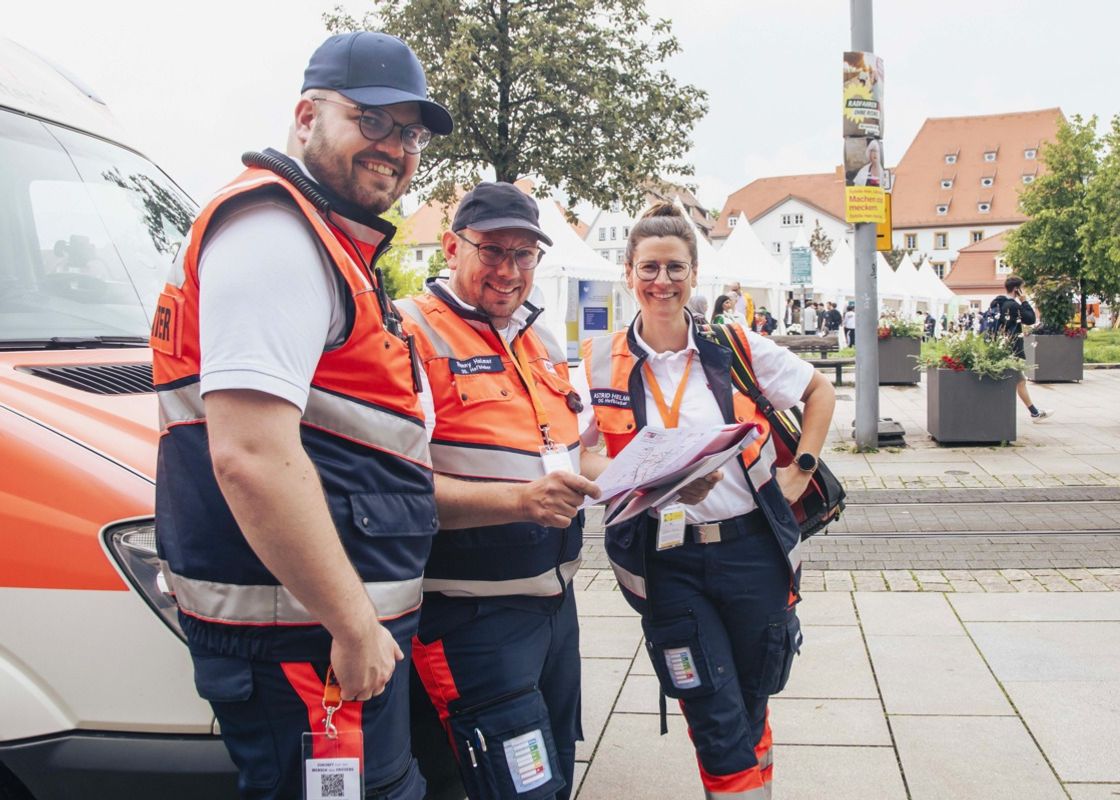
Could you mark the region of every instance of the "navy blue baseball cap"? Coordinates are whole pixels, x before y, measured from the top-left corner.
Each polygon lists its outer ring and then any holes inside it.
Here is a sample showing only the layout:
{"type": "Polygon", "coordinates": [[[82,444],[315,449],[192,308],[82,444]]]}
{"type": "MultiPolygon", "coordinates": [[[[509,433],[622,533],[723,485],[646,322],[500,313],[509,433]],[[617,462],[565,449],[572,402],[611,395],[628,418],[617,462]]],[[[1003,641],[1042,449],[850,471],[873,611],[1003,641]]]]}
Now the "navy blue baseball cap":
{"type": "Polygon", "coordinates": [[[550,246],[554,243],[539,226],[539,210],[536,201],[512,184],[501,182],[482,182],[465,195],[459,205],[452,223],[452,232],[458,232],[468,228],[482,232],[506,229],[517,229],[531,232],[541,241],[550,246]]]}
{"type": "Polygon", "coordinates": [[[380,32],[361,31],[329,37],[312,55],[305,72],[302,92],[312,89],[328,89],[339,93],[361,106],[381,106],[407,102],[418,102],[423,123],[435,134],[447,135],[453,131],[453,121],[447,109],[428,98],[424,70],[413,51],[399,38],[380,32]]]}

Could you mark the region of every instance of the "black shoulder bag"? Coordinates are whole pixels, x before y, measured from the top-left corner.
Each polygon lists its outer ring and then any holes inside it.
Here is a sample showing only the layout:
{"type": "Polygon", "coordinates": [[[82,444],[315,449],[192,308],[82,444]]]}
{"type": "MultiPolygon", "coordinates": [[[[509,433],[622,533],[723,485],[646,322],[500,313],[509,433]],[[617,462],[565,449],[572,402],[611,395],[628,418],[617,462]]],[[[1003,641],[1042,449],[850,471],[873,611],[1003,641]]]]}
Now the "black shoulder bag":
{"type": "MultiPolygon", "coordinates": [[[[800,436],[800,412],[796,407],[791,411],[777,411],[760,390],[748,356],[749,349],[734,329],[727,325],[712,325],[710,329],[716,341],[732,351],[731,376],[734,387],[752,400],[770,423],[772,438],[776,449],[778,467],[791,464],[797,452],[800,436]]],[[[839,517],[844,508],[846,492],[841,484],[822,459],[818,459],[818,465],[805,491],[799,499],[790,505],[800,527],[803,540],[820,532],[839,517]]]]}

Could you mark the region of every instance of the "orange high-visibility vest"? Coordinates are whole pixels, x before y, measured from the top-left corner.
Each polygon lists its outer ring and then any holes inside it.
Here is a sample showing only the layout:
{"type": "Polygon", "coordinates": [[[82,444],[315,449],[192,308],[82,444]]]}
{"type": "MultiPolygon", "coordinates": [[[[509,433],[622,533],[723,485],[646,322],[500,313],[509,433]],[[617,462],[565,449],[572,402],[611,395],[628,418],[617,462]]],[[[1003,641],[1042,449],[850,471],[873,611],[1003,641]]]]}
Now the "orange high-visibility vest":
{"type": "MultiPolygon", "coordinates": [[[[533,328],[536,312],[517,335],[511,349],[521,349],[527,359],[541,408],[536,408],[500,335],[485,316],[462,307],[436,282],[427,293],[398,302],[428,377],[435,409],[435,425],[430,444],[434,471],[467,479],[525,483],[544,477],[538,411],[548,420],[550,438],[567,453],[571,471],[579,472],[579,435],[565,353],[547,331],[533,328]]],[[[456,596],[495,597],[499,596],[554,597],[562,593],[579,566],[582,541],[582,514],[566,529],[547,528],[526,522],[478,527],[437,535],[425,576],[425,590],[456,596]]]]}
{"type": "Polygon", "coordinates": [[[152,328],[153,375],[159,399],[162,430],[157,475],[157,539],[165,575],[183,613],[197,625],[210,626],[206,635],[235,626],[316,626],[318,622],[264,566],[246,542],[216,483],[208,447],[205,411],[199,387],[199,257],[208,226],[223,204],[251,192],[279,192],[302,212],[331,259],[349,293],[350,326],[344,343],[323,353],[316,368],[301,425],[301,441],[318,472],[341,542],[383,620],[413,613],[420,605],[423,568],[436,525],[431,468],[421,408],[413,386],[409,346],[385,327],[372,278],[330,222],[287,181],[267,169],[251,168],[218,193],[200,213],[178,259],[176,270],[159,299],[152,328]]]}

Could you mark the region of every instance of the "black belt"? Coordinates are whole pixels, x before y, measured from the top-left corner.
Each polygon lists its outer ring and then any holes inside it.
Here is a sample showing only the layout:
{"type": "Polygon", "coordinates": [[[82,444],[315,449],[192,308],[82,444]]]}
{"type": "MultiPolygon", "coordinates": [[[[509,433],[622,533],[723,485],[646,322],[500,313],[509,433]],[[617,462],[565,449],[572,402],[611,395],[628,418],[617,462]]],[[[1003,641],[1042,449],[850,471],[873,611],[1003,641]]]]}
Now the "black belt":
{"type": "Polygon", "coordinates": [[[746,536],[770,530],[765,515],[761,509],[756,509],[751,512],[728,520],[703,524],[690,524],[686,526],[685,541],[701,544],[710,544],[731,541],[746,536]]]}

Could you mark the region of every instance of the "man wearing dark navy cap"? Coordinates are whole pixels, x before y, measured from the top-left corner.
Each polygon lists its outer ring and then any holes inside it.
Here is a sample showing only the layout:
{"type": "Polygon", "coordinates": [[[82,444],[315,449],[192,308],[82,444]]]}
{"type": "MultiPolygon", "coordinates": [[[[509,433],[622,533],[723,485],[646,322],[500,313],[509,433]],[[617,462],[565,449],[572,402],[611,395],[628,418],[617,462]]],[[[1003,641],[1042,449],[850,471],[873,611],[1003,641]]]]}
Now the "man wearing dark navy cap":
{"type": "Polygon", "coordinates": [[[433,477],[412,346],[374,268],[396,230],[380,217],[407,189],[430,137],[452,132],[448,110],[428,98],[424,70],[406,44],[384,33],[361,32],[330,37],[310,58],[285,153],[272,150],[242,156],[247,168],[199,213],[154,314],[166,323],[153,332],[154,372],[163,426],[157,471],[157,533],[164,574],[174,593],[194,663],[196,687],[213,708],[245,798],[358,797],[364,796],[398,800],[420,800],[425,785],[409,749],[408,669],[422,591],[422,576],[436,526],[433,477]]]}
{"type": "Polygon", "coordinates": [[[398,303],[423,364],[425,418],[429,427],[441,524],[425,574],[425,598],[413,654],[415,667],[453,745],[470,800],[565,799],[572,794],[576,740],[580,737],[580,663],[575,599],[571,582],[581,560],[583,500],[600,495],[592,479],[604,465],[601,457],[581,450],[576,416],[582,401],[569,382],[566,350],[539,321],[542,310],[529,302],[535,271],[553,242],[540,223],[537,202],[512,184],[486,182],[464,195],[442,243],[451,278],[430,282],[425,293],[398,303]]]}

